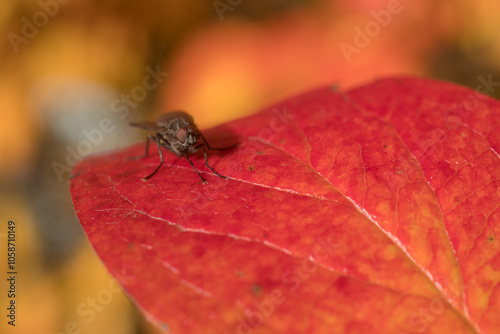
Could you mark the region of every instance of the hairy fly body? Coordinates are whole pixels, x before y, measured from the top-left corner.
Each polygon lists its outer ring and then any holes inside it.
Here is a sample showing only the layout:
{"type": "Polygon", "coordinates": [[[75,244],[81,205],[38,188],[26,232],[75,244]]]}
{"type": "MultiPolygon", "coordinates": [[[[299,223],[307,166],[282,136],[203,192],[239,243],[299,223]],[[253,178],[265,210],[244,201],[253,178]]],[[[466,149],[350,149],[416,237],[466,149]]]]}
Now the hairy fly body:
{"type": "Polygon", "coordinates": [[[194,123],[193,118],[185,112],[179,111],[175,111],[163,114],[158,118],[156,122],[133,122],[129,125],[156,132],[156,136],[148,135],[146,143],[145,156],[148,156],[149,142],[150,139],[154,140],[157,144],[161,162],[155,170],[149,175],[142,179],[146,180],[150,178],[160,169],[164,161],[161,149],[162,146],[178,156],[179,157],[185,157],[200,177],[204,183],[208,183],[199,172],[189,158],[188,155],[197,151],[203,147],[206,166],[216,175],[224,179],[228,178],[215,172],[208,164],[207,149],[218,150],[224,150],[233,147],[221,148],[211,148],[203,135],[194,123]]]}

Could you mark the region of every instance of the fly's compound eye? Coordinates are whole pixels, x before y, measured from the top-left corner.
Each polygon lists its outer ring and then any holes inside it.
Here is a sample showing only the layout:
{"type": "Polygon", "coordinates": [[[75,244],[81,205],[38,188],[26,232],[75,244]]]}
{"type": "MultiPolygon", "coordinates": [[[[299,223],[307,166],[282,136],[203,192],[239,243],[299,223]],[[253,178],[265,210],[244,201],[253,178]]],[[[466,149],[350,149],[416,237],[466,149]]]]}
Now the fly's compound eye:
{"type": "Polygon", "coordinates": [[[179,129],[176,134],[176,138],[177,138],[179,142],[184,143],[186,141],[187,135],[187,128],[183,127],[179,129]]]}

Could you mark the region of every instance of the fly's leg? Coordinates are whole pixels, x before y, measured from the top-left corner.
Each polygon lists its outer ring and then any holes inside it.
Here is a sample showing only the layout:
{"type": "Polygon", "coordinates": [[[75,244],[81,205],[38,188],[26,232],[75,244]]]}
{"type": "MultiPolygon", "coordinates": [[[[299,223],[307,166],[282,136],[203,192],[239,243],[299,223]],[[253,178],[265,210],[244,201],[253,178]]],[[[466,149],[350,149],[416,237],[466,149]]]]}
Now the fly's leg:
{"type": "Polygon", "coordinates": [[[207,150],[207,146],[209,145],[202,144],[199,146],[203,146],[204,152],[204,156],[206,164],[207,167],[216,175],[222,178],[227,179],[227,177],[219,174],[212,169],[209,165],[208,163],[207,150]]]}
{"type": "Polygon", "coordinates": [[[147,136],[147,137],[145,149],[145,154],[143,157],[142,155],[140,156],[130,157],[126,159],[129,161],[131,161],[140,159],[144,158],[148,156],[149,140],[151,139],[155,141],[156,141],[156,138],[154,136],[150,135],[147,136]]]}
{"type": "Polygon", "coordinates": [[[150,175],[143,178],[144,181],[148,179],[154,175],[157,172],[164,162],[160,144],[160,135],[158,135],[155,137],[151,136],[153,135],[148,135],[146,146],[145,156],[149,155],[148,154],[149,140],[150,138],[156,141],[161,162],[160,163],[156,169],[150,175]]]}
{"type": "Polygon", "coordinates": [[[145,149],[145,153],[144,157],[147,157],[148,156],[149,146],[149,140],[151,139],[155,141],[156,141],[156,138],[151,135],[148,135],[147,137],[145,149]]]}
{"type": "Polygon", "coordinates": [[[191,160],[189,158],[187,154],[183,153],[182,153],[184,157],[188,160],[190,164],[194,169],[200,177],[202,179],[203,183],[204,184],[208,183],[202,176],[199,172],[195,167],[191,160]]]}

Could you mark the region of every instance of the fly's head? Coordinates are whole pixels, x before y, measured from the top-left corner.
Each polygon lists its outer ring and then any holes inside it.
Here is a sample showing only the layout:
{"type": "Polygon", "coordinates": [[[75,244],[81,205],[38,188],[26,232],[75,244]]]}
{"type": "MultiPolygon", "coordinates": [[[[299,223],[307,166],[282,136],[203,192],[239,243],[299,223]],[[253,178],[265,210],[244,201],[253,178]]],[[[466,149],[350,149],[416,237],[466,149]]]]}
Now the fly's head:
{"type": "Polygon", "coordinates": [[[198,149],[197,145],[200,139],[201,135],[197,127],[194,123],[192,117],[182,112],[167,113],[165,117],[170,117],[166,120],[160,120],[160,124],[164,122],[166,129],[165,134],[168,134],[168,141],[171,147],[175,152],[188,154],[196,152],[198,149]]]}
{"type": "Polygon", "coordinates": [[[179,144],[187,150],[188,150],[196,145],[200,138],[200,135],[198,129],[194,128],[195,127],[188,125],[184,125],[186,126],[181,126],[176,132],[175,136],[179,144]]]}

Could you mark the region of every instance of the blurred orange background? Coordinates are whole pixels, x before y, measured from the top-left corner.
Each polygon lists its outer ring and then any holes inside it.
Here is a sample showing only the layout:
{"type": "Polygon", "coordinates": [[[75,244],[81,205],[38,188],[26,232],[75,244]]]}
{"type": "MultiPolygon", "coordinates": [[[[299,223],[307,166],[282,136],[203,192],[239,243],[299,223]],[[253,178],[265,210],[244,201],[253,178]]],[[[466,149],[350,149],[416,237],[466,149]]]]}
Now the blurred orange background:
{"type": "MultiPolygon", "coordinates": [[[[416,75],[445,79],[475,88],[485,80],[493,82],[488,93],[499,98],[500,72],[499,3],[491,1],[372,0],[368,1],[275,0],[263,2],[236,0],[195,1],[153,0],[143,3],[125,0],[20,0],[0,2],[0,107],[2,120],[0,124],[0,219],[1,267],[6,268],[7,221],[15,220],[18,272],[16,328],[9,327],[3,310],[0,333],[157,333],[161,331],[149,324],[126,296],[112,288],[114,282],[92,250],[74,214],[68,187],[70,168],[84,156],[121,148],[144,139],[144,134],[128,126],[128,122],[155,118],[159,113],[173,109],[188,110],[202,129],[250,114],[281,99],[319,86],[332,84],[344,89],[392,75],[416,75]]],[[[4,278],[0,284],[0,295],[6,296],[8,288],[4,278]]],[[[0,308],[5,311],[8,299],[1,297],[0,308]]]]}

